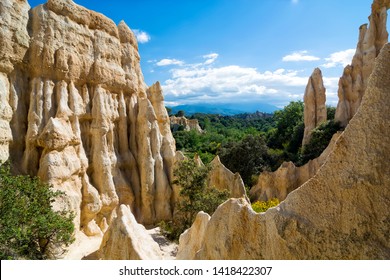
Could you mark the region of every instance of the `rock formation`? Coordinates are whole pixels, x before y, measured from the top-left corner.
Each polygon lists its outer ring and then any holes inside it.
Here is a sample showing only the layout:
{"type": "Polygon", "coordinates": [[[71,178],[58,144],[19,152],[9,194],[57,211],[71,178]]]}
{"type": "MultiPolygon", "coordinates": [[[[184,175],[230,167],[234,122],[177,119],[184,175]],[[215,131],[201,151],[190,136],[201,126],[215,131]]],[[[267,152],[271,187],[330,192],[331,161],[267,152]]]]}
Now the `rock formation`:
{"type": "Polygon", "coordinates": [[[346,66],[342,76],[339,81],[339,87],[338,92],[339,100],[336,111],[335,117],[336,121],[339,121],[344,128],[356,113],[366,89],[369,77],[372,72],[376,58],[384,44],[388,42],[388,33],[386,29],[387,17],[387,9],[390,9],[390,0],[374,0],[371,14],[369,18],[369,25],[365,24],[360,27],[359,37],[355,55],[354,56],[351,65],[346,66]]]}
{"type": "Polygon", "coordinates": [[[211,163],[211,170],[209,174],[208,182],[208,186],[213,186],[220,190],[229,190],[231,198],[235,198],[246,197],[246,193],[245,186],[241,177],[239,173],[233,173],[221,163],[219,156],[216,156],[211,163]]]}
{"type": "Polygon", "coordinates": [[[203,244],[196,257],[200,259],[390,259],[390,211],[390,173],[388,161],[390,154],[390,110],[390,44],[386,44],[378,57],[359,110],[335,144],[335,148],[317,174],[302,186],[288,195],[282,203],[262,214],[257,214],[251,210],[250,206],[244,199],[231,199],[218,208],[207,225],[203,244]]]}
{"type": "Polygon", "coordinates": [[[317,67],[313,72],[309,79],[305,92],[304,97],[304,123],[305,127],[303,140],[301,145],[303,146],[309,143],[312,130],[322,123],[326,122],[327,118],[326,99],[326,90],[323,83],[322,74],[321,70],[317,67]]]}
{"type": "Polygon", "coordinates": [[[295,166],[293,162],[285,162],[274,172],[265,171],[260,174],[256,185],[252,187],[249,193],[249,197],[251,201],[266,201],[277,197],[281,202],[286,198],[289,193],[296,189],[314,176],[322,165],[323,165],[331,151],[333,150],[335,143],[341,134],[341,132],[337,132],[332,138],[328,146],[318,158],[311,160],[304,165],[299,167],[295,166]]]}
{"type": "Polygon", "coordinates": [[[198,132],[199,133],[203,133],[203,131],[201,128],[197,119],[188,119],[185,117],[184,116],[182,117],[171,116],[170,118],[170,122],[172,131],[177,131],[181,126],[186,131],[194,130],[198,132]]]}
{"type": "MultiPolygon", "coordinates": [[[[239,173],[233,173],[221,163],[219,156],[218,155],[210,162],[211,168],[208,178],[207,182],[207,186],[215,188],[219,190],[225,190],[229,191],[231,198],[238,198],[245,197],[249,201],[246,194],[245,186],[241,177],[239,173]]],[[[199,166],[205,166],[198,154],[195,154],[194,159],[195,163],[199,166]]]]}
{"type": "Polygon", "coordinates": [[[202,244],[205,237],[205,231],[208,221],[209,223],[210,217],[208,214],[201,211],[198,213],[192,226],[180,235],[178,251],[176,257],[177,260],[189,260],[194,259],[198,250],[200,250],[202,244]]]}
{"type": "Polygon", "coordinates": [[[89,236],[101,236],[114,221],[117,215],[116,210],[121,204],[129,206],[138,222],[148,225],[171,219],[174,194],[172,190],[172,171],[175,159],[175,143],[170,131],[168,114],[165,109],[159,83],[147,89],[140,67],[140,60],[136,38],[128,26],[122,21],[118,26],[111,20],[100,14],[77,5],[72,0],[52,0],[29,11],[29,6],[25,0],[4,0],[0,5],[0,160],[10,159],[16,169],[25,173],[38,176],[58,189],[66,192],[69,201],[57,201],[56,207],[67,207],[76,213],[75,223],[77,229],[89,236]]]}
{"type": "Polygon", "coordinates": [[[162,253],[159,246],[147,232],[144,226],[138,224],[130,210],[126,205],[120,205],[118,212],[118,217],[109,229],[104,235],[101,247],[98,253],[100,259],[111,260],[153,260],[162,259],[162,253]]]}
{"type": "MultiPolygon", "coordinates": [[[[15,92],[24,90],[23,86],[15,82],[24,79],[19,75],[21,67],[23,69],[23,59],[29,47],[29,36],[27,28],[29,18],[28,13],[30,7],[26,1],[3,0],[0,4],[0,83],[0,161],[3,162],[9,158],[10,151],[17,143],[13,143],[13,139],[18,138],[13,135],[19,132],[11,130],[11,125],[18,121],[18,116],[14,116],[14,111],[18,110],[19,114],[25,114],[26,110],[24,106],[19,106],[18,98],[24,99],[24,96],[18,96],[15,92]]],[[[22,144],[23,141],[17,140],[18,144],[22,144]]],[[[19,125],[25,125],[25,123],[19,125]]]]}

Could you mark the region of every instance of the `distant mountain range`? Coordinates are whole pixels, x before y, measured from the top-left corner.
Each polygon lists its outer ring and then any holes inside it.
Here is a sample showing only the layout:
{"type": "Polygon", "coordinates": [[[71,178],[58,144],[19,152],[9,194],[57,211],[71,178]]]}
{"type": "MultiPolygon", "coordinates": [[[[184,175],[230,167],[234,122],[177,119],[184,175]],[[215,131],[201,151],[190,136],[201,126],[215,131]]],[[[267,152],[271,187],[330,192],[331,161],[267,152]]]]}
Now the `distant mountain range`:
{"type": "Polygon", "coordinates": [[[215,104],[209,103],[211,104],[193,104],[181,105],[170,107],[172,110],[172,114],[176,114],[180,110],[184,111],[187,116],[192,115],[196,113],[216,114],[225,115],[234,115],[246,113],[253,113],[257,112],[272,113],[277,110],[281,109],[269,104],[249,103],[243,103],[235,104],[231,103],[215,104]]]}

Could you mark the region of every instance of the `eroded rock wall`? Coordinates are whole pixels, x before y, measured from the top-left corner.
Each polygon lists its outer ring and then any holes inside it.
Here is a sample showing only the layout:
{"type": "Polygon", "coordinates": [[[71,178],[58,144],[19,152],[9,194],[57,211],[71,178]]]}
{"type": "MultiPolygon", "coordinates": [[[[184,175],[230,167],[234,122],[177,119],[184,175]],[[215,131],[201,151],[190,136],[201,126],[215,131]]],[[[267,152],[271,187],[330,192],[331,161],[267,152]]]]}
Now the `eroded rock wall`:
{"type": "Polygon", "coordinates": [[[231,199],[218,208],[211,218],[206,229],[204,242],[196,258],[201,259],[390,259],[390,253],[390,182],[390,171],[388,161],[390,154],[390,114],[388,114],[390,106],[390,44],[386,44],[378,57],[359,110],[335,144],[335,148],[317,174],[311,179],[292,193],[278,206],[262,214],[256,214],[244,199],[231,199]]]}
{"type": "Polygon", "coordinates": [[[194,130],[198,132],[199,133],[203,133],[203,131],[201,128],[197,119],[188,119],[185,117],[184,116],[182,117],[171,116],[170,118],[170,122],[172,131],[177,131],[181,126],[186,131],[194,130]]]}
{"type": "Polygon", "coordinates": [[[250,201],[267,201],[274,198],[278,198],[280,202],[286,198],[288,194],[299,187],[315,175],[319,169],[324,163],[334,147],[335,143],[341,134],[339,131],[338,133],[334,134],[328,146],[321,154],[318,158],[311,160],[302,166],[296,166],[291,162],[284,162],[276,171],[272,172],[265,171],[260,174],[256,185],[251,188],[249,194],[250,201]]]}
{"type": "Polygon", "coordinates": [[[335,118],[337,122],[338,120],[344,128],[356,113],[359,107],[367,86],[368,80],[372,72],[376,58],[384,44],[388,42],[388,34],[386,26],[387,22],[387,10],[390,9],[390,0],[374,0],[369,18],[369,25],[365,24],[360,27],[357,48],[351,64],[346,66],[342,76],[339,81],[339,85],[338,94],[339,100],[336,111],[335,118]]]}
{"type": "Polygon", "coordinates": [[[68,207],[76,213],[76,228],[89,236],[102,235],[116,218],[118,205],[123,204],[130,208],[138,222],[148,225],[172,218],[172,171],[175,154],[174,140],[169,129],[169,119],[164,107],[161,89],[148,89],[144,82],[136,38],[128,26],[123,21],[118,25],[103,15],[77,5],[72,0],[52,0],[29,11],[28,2],[19,0],[8,0],[0,2],[0,45],[0,149],[1,159],[11,159],[18,171],[38,176],[58,189],[66,192],[69,200],[56,202],[56,207],[68,207]]]}

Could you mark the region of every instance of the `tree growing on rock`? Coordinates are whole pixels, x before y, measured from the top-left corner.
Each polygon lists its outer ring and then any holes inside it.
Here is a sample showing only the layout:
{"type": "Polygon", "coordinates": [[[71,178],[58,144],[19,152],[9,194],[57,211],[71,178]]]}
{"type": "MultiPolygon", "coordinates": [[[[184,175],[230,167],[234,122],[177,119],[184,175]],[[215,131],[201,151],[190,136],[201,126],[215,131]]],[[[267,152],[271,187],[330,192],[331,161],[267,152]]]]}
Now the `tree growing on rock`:
{"type": "Polygon", "coordinates": [[[229,191],[221,191],[211,186],[207,186],[207,178],[211,168],[210,165],[199,165],[192,159],[180,162],[174,171],[175,179],[174,183],[180,186],[180,198],[176,205],[173,221],[166,223],[164,222],[160,224],[163,234],[172,240],[178,240],[181,233],[191,226],[198,212],[203,211],[211,215],[213,214],[217,207],[229,197],[229,191]]]}
{"type": "Polygon", "coordinates": [[[49,185],[40,181],[39,178],[21,175],[11,175],[9,164],[2,164],[0,167],[0,259],[52,259],[57,258],[65,251],[64,247],[70,245],[74,240],[73,236],[74,226],[73,222],[74,214],[68,211],[55,211],[51,208],[54,200],[65,194],[58,191],[53,191],[49,185]]]}

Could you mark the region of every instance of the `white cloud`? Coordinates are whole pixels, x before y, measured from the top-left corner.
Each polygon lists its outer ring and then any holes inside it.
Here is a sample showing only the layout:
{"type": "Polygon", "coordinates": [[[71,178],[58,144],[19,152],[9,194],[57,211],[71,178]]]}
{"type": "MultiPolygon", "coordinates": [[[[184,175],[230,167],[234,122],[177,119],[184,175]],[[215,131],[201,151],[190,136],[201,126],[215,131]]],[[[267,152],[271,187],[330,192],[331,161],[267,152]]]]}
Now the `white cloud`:
{"type": "Polygon", "coordinates": [[[151,38],[149,34],[144,31],[137,29],[133,29],[133,31],[136,37],[138,42],[142,44],[145,43],[149,42],[151,38]]]}
{"type": "MultiPolygon", "coordinates": [[[[162,84],[166,101],[187,104],[191,103],[208,102],[216,103],[221,102],[237,102],[237,104],[243,102],[259,102],[273,104],[276,106],[284,106],[292,99],[296,100],[302,98],[308,77],[303,77],[299,75],[300,71],[295,71],[283,69],[261,72],[254,68],[243,67],[235,65],[220,67],[214,67],[208,64],[200,63],[175,68],[170,71],[171,77],[162,84]]],[[[203,57],[212,60],[218,56],[209,57],[203,57]]]]}
{"type": "Polygon", "coordinates": [[[320,60],[320,58],[315,56],[309,55],[308,56],[308,51],[304,50],[305,51],[300,51],[294,52],[291,54],[287,55],[282,58],[283,61],[287,62],[291,62],[308,61],[316,61],[320,60]]]}
{"type": "Polygon", "coordinates": [[[218,57],[220,55],[216,53],[210,53],[212,54],[204,55],[203,58],[208,59],[203,63],[206,65],[212,64],[218,57]]]}
{"type": "MultiPolygon", "coordinates": [[[[166,103],[171,105],[199,103],[205,102],[214,103],[235,103],[239,104],[244,102],[261,103],[266,103],[274,105],[278,107],[283,107],[293,100],[302,100],[308,80],[308,73],[298,70],[291,70],[282,68],[265,71],[260,71],[256,68],[244,67],[236,65],[217,67],[212,64],[219,56],[213,53],[202,56],[205,62],[190,64],[185,64],[184,61],[173,59],[164,59],[157,62],[156,65],[161,66],[165,66],[169,65],[173,66],[168,72],[170,77],[161,83],[163,88],[166,103]]],[[[338,77],[324,76],[324,84],[327,90],[327,104],[336,105],[337,103],[338,77]]]]}
{"type": "Polygon", "coordinates": [[[183,65],[184,63],[183,61],[175,59],[163,59],[159,61],[155,64],[158,66],[162,66],[177,65],[183,65]]]}
{"type": "Polygon", "coordinates": [[[290,1],[294,4],[298,4],[299,2],[299,0],[292,0],[290,1]]]}
{"type": "Polygon", "coordinates": [[[327,58],[324,59],[328,62],[327,63],[322,65],[322,66],[326,68],[330,68],[340,66],[344,67],[351,63],[353,57],[355,53],[355,49],[348,49],[346,50],[333,53],[327,58]]]}

